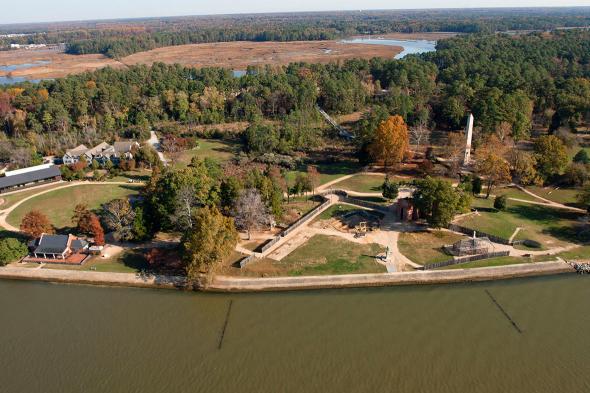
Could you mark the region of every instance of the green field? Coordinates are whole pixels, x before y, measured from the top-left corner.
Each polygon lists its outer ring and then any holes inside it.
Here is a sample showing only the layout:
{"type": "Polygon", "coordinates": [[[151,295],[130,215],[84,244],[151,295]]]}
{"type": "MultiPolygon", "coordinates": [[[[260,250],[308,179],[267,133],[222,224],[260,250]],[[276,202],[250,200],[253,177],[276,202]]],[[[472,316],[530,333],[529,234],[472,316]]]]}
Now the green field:
{"type": "Polygon", "coordinates": [[[561,253],[557,256],[559,256],[565,259],[590,259],[590,246],[584,246],[565,252],[561,253]]]}
{"type": "Polygon", "coordinates": [[[0,195],[0,199],[4,200],[0,205],[0,211],[8,208],[25,198],[36,194],[43,191],[56,188],[61,187],[65,185],[65,183],[56,183],[49,185],[33,189],[20,191],[13,194],[5,195],[0,195]]]}
{"type": "Polygon", "coordinates": [[[72,266],[68,265],[52,265],[48,264],[43,267],[44,269],[65,270],[95,271],[100,272],[123,273],[138,273],[145,270],[149,267],[147,262],[142,252],[138,250],[126,250],[113,257],[103,258],[98,256],[90,258],[82,265],[76,265],[72,266]]]}
{"type": "Polygon", "coordinates": [[[114,185],[106,183],[102,184],[82,184],[71,187],[63,188],[46,193],[30,199],[20,205],[8,215],[7,222],[15,227],[19,227],[22,219],[26,213],[32,210],[37,210],[47,215],[51,223],[58,229],[66,228],[72,226],[71,219],[75,205],[82,203],[86,203],[90,209],[97,210],[101,207],[101,205],[114,199],[126,197],[137,194],[140,188],[136,185],[114,185]]]}
{"type": "Polygon", "coordinates": [[[560,188],[556,189],[551,187],[528,187],[527,189],[537,195],[548,200],[566,205],[578,207],[577,196],[580,192],[580,190],[569,188],[560,188]]]}
{"type": "Polygon", "coordinates": [[[529,263],[533,262],[529,258],[521,257],[512,257],[509,256],[505,257],[501,257],[482,260],[469,262],[461,264],[454,265],[441,268],[441,270],[452,269],[464,269],[485,267],[502,266],[508,265],[529,263]]]}
{"type": "Polygon", "coordinates": [[[191,161],[193,157],[206,158],[210,158],[214,159],[220,163],[225,163],[231,160],[239,150],[239,149],[235,143],[229,142],[224,140],[204,139],[197,139],[198,145],[196,148],[182,152],[174,166],[180,167],[188,165],[191,161]]]}
{"type": "Polygon", "coordinates": [[[398,241],[398,247],[400,252],[412,261],[421,265],[427,265],[452,259],[452,256],[444,252],[442,246],[452,244],[462,239],[466,238],[466,236],[446,231],[427,231],[422,232],[408,232],[400,233],[398,241]]]}
{"type": "MultiPolygon", "coordinates": [[[[509,201],[507,211],[480,211],[478,215],[472,215],[461,219],[458,223],[463,226],[507,239],[511,237],[517,227],[523,228],[523,233],[518,235],[517,239],[527,238],[541,243],[543,247],[550,248],[562,245],[566,242],[580,242],[588,239],[580,239],[576,233],[575,228],[577,224],[577,220],[581,215],[574,212],[521,202],[509,201]]],[[[484,203],[489,207],[494,203],[490,200],[475,199],[475,203],[480,209],[484,203]]]]}
{"type": "MultiPolygon", "coordinates": [[[[354,161],[338,161],[340,162],[326,163],[310,163],[310,165],[316,166],[320,174],[320,183],[324,184],[344,176],[352,174],[358,171],[360,167],[358,163],[354,161]]],[[[294,183],[298,173],[305,174],[306,172],[307,165],[303,165],[295,170],[289,171],[286,176],[288,182],[291,187],[294,183]]]]}
{"type": "Polygon", "coordinates": [[[317,235],[276,264],[286,270],[288,275],[302,276],[307,275],[315,275],[377,273],[386,272],[386,268],[375,261],[374,257],[380,253],[384,252],[384,248],[376,244],[358,244],[335,237],[321,235],[317,235]]]}
{"type": "Polygon", "coordinates": [[[267,258],[258,260],[244,269],[236,269],[232,274],[243,276],[303,276],[349,274],[384,273],[386,268],[375,261],[375,256],[386,251],[383,247],[377,244],[359,244],[336,237],[323,235],[315,235],[305,243],[280,261],[273,260],[267,258]]]}
{"type": "Polygon", "coordinates": [[[320,220],[325,220],[339,216],[346,212],[352,211],[359,210],[359,208],[351,205],[339,204],[334,204],[320,214],[315,218],[315,221],[320,220]]]}
{"type": "Polygon", "coordinates": [[[350,191],[369,193],[373,192],[380,193],[385,178],[384,174],[371,175],[367,174],[359,174],[334,184],[333,187],[350,191]]]}

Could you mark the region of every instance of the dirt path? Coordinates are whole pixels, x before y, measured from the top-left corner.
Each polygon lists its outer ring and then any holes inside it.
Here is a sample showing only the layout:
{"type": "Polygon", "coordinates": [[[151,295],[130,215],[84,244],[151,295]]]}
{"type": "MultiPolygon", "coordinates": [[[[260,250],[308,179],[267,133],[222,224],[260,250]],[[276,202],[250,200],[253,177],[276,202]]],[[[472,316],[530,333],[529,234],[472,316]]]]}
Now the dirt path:
{"type": "MultiPolygon", "coordinates": [[[[63,185],[65,186],[53,188],[41,191],[35,194],[29,196],[19,201],[13,205],[6,209],[0,211],[0,227],[12,232],[20,232],[20,229],[13,226],[9,224],[6,220],[9,214],[19,206],[25,202],[31,199],[36,197],[53,191],[77,186],[90,185],[127,185],[130,183],[124,182],[107,182],[79,181],[74,182],[70,182],[63,185]]],[[[31,189],[27,189],[27,191],[31,189]]]]}
{"type": "Polygon", "coordinates": [[[165,165],[168,163],[163,153],[160,148],[160,143],[156,133],[152,130],[150,132],[150,137],[147,142],[148,142],[157,153],[158,156],[161,162],[165,165]]]}
{"type": "Polygon", "coordinates": [[[545,206],[563,209],[569,210],[582,213],[587,213],[586,210],[569,206],[559,203],[550,200],[537,195],[521,186],[519,185],[513,184],[511,185],[515,187],[529,195],[543,202],[530,201],[517,198],[509,198],[510,200],[527,203],[545,206]]]}

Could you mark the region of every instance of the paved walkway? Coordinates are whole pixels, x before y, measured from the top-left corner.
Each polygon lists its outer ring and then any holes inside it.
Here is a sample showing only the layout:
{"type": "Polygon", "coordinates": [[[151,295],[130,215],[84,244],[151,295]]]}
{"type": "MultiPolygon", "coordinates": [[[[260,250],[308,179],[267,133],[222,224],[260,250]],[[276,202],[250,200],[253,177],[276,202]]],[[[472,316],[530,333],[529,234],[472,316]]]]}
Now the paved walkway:
{"type": "Polygon", "coordinates": [[[150,138],[147,142],[152,146],[157,153],[160,160],[164,165],[167,165],[167,161],[165,157],[160,148],[160,143],[156,133],[152,129],[150,132],[150,138]]]}
{"type": "Polygon", "coordinates": [[[20,232],[20,229],[13,226],[8,223],[6,219],[11,212],[19,206],[29,200],[36,197],[53,191],[71,187],[87,185],[128,185],[131,183],[125,182],[105,182],[83,181],[78,181],[74,182],[62,182],[65,184],[62,186],[43,190],[33,195],[24,198],[8,208],[0,211],[0,227],[12,232],[20,232]]]}

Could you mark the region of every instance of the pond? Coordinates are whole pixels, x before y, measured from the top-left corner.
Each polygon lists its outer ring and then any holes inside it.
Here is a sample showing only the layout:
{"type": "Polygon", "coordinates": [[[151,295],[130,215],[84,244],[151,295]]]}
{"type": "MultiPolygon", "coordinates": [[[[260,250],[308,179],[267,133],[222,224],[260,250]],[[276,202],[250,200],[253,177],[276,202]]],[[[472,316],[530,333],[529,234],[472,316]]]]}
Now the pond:
{"type": "Polygon", "coordinates": [[[397,46],[403,47],[403,51],[394,57],[400,59],[410,54],[417,54],[434,51],[436,50],[436,41],[422,40],[401,40],[377,38],[355,38],[342,41],[346,43],[378,45],[397,46]]]}
{"type": "Polygon", "coordinates": [[[333,393],[416,392],[459,393],[533,392],[590,392],[589,340],[590,312],[584,302],[590,297],[590,277],[567,275],[552,277],[469,284],[247,294],[211,294],[141,289],[109,288],[0,280],[0,303],[2,327],[0,335],[0,379],[3,393],[30,392],[145,392],[258,392],[312,392],[333,393]]]}
{"type": "Polygon", "coordinates": [[[7,85],[19,83],[23,82],[28,81],[32,83],[38,83],[42,80],[47,80],[45,79],[28,79],[25,77],[15,76],[11,76],[10,73],[14,71],[36,67],[46,65],[51,63],[51,61],[45,60],[40,60],[32,63],[24,63],[8,65],[0,65],[0,72],[9,73],[4,76],[0,76],[0,85],[7,85]]]}

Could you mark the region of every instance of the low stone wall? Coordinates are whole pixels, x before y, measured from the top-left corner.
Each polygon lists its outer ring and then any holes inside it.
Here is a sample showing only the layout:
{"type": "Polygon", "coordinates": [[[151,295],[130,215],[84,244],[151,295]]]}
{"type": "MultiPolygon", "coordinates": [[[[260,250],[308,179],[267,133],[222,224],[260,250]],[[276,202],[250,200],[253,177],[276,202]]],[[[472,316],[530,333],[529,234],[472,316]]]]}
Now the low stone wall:
{"type": "MultiPolygon", "coordinates": [[[[260,250],[262,254],[267,251],[273,247],[277,243],[294,230],[310,220],[317,213],[324,209],[330,205],[330,200],[325,200],[324,202],[304,215],[289,227],[266,243],[264,245],[260,250]]],[[[250,263],[256,260],[257,256],[258,255],[254,254],[240,260],[237,264],[240,268],[244,268],[246,266],[250,263]]]]}
{"type": "Polygon", "coordinates": [[[543,262],[504,266],[467,269],[447,270],[438,270],[373,274],[358,274],[322,276],[262,278],[241,278],[226,276],[216,276],[205,290],[219,292],[247,292],[270,291],[285,291],[330,288],[374,287],[400,285],[435,284],[483,281],[556,274],[575,272],[574,268],[563,262],[543,262]]]}
{"type": "Polygon", "coordinates": [[[70,270],[45,269],[25,268],[5,267],[0,269],[0,279],[25,280],[44,281],[49,282],[115,286],[173,289],[187,289],[187,277],[144,274],[126,273],[115,273],[84,271],[70,270]]]}
{"type": "MultiPolygon", "coordinates": [[[[516,265],[469,269],[424,271],[389,273],[328,276],[259,278],[243,278],[223,276],[216,276],[204,290],[218,292],[244,292],[302,290],[326,288],[368,287],[400,285],[435,284],[494,280],[575,272],[573,267],[563,262],[546,262],[516,265]]],[[[187,285],[186,277],[174,276],[145,275],[129,273],[114,273],[21,268],[0,268],[0,279],[25,280],[92,285],[172,289],[192,289],[187,285]]]]}
{"type": "Polygon", "coordinates": [[[498,252],[495,252],[477,255],[462,257],[432,264],[424,265],[424,270],[431,270],[439,268],[444,267],[475,261],[489,259],[499,257],[509,256],[510,252],[508,251],[502,251],[498,252]]]}

